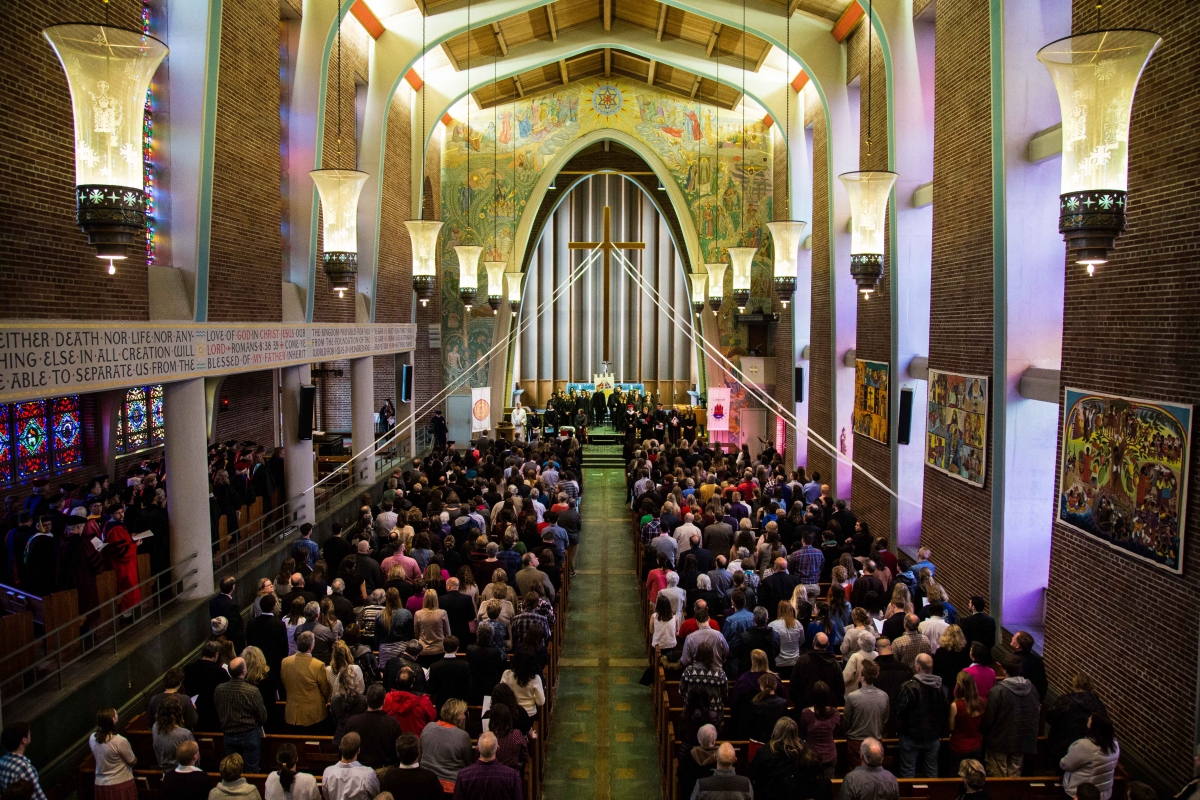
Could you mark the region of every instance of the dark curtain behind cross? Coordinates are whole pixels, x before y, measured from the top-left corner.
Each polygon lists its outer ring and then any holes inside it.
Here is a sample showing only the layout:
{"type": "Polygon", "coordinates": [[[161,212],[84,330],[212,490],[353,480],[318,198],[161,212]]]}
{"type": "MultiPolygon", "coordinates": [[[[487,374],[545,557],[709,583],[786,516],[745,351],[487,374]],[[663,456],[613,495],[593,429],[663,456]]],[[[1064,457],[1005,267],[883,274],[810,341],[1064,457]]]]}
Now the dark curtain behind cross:
{"type": "MultiPolygon", "coordinates": [[[[611,206],[613,241],[645,241],[645,251],[622,251],[646,282],[658,289],[660,303],[673,309],[677,319],[691,319],[688,283],[667,224],[640,187],[620,174],[590,176],[575,187],[548,221],[531,260],[520,314],[524,328],[518,340],[514,372],[527,404],[542,407],[549,394],[571,382],[589,382],[600,369],[603,351],[603,261],[599,254],[587,274],[533,316],[535,312],[588,256],[589,251],[569,251],[569,242],[603,240],[603,206],[611,206]]],[[[696,379],[695,348],[686,331],[656,306],[625,272],[614,253],[611,270],[610,323],[612,372],[620,382],[646,383],[646,391],[658,393],[667,402],[686,402],[696,379]]]]}

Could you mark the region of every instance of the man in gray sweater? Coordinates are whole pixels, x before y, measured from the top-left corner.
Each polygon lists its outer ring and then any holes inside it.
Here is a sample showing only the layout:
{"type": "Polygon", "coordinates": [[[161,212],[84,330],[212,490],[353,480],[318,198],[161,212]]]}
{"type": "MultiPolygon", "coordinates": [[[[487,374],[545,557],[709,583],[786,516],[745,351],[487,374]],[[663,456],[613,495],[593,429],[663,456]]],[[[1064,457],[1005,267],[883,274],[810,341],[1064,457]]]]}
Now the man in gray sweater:
{"type": "Polygon", "coordinates": [[[890,703],[888,694],[874,685],[880,671],[875,662],[867,661],[862,664],[860,672],[860,689],[851,692],[846,696],[843,720],[846,738],[846,752],[848,764],[851,769],[862,764],[860,746],[866,739],[882,739],[885,725],[890,714],[890,703]]]}

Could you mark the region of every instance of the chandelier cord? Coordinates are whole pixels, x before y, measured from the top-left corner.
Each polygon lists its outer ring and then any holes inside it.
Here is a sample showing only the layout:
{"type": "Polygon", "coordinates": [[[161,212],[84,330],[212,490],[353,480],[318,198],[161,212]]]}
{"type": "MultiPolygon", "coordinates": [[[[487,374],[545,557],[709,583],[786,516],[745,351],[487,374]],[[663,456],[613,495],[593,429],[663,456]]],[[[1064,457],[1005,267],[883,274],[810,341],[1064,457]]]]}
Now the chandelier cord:
{"type": "Polygon", "coordinates": [[[745,244],[747,231],[746,226],[746,187],[745,183],[747,171],[746,156],[745,91],[746,69],[746,2],[743,0],[743,11],[741,45],[742,75],[740,105],[741,103],[741,178],[742,210],[740,222],[741,232],[741,240],[739,244],[745,244]]]}
{"type": "Polygon", "coordinates": [[[1102,0],[1097,0],[1096,5],[1097,22],[1096,24],[1097,30],[1102,30],[1101,18],[1102,4],[1102,0]]]}
{"type": "Polygon", "coordinates": [[[872,74],[873,52],[873,2],[868,0],[868,93],[867,101],[868,109],[868,127],[866,141],[866,155],[869,157],[871,153],[872,129],[872,74]]]}
{"type": "Polygon", "coordinates": [[[471,79],[471,0],[467,0],[466,7],[467,24],[466,28],[467,50],[466,54],[467,68],[467,89],[465,118],[466,136],[466,187],[467,193],[466,226],[464,233],[464,241],[467,233],[473,230],[472,210],[471,161],[471,151],[472,147],[471,136],[470,113],[471,79]]]}
{"type": "Polygon", "coordinates": [[[499,50],[498,45],[493,60],[493,135],[494,139],[493,146],[493,201],[492,205],[493,217],[493,248],[498,254],[498,192],[499,186],[498,163],[498,146],[499,138],[498,115],[498,105],[496,101],[498,94],[498,60],[499,50]]]}
{"type": "Polygon", "coordinates": [[[790,144],[790,97],[792,90],[790,84],[791,53],[790,44],[790,0],[787,0],[788,4],[785,8],[785,26],[786,46],[784,72],[785,108],[785,119],[782,133],[785,149],[785,214],[783,219],[791,219],[790,196],[790,144]]]}
{"type": "Polygon", "coordinates": [[[337,117],[337,165],[339,169],[341,164],[342,128],[342,78],[341,74],[342,64],[342,34],[341,30],[342,18],[342,9],[341,0],[335,0],[337,4],[337,117]]]}

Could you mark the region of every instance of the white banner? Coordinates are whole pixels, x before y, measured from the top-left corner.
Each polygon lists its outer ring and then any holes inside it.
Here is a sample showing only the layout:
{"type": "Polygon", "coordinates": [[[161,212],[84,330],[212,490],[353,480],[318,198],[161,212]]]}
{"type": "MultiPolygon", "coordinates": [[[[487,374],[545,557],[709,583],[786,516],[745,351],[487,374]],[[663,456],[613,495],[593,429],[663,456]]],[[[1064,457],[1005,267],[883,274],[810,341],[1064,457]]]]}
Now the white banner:
{"type": "Polygon", "coordinates": [[[491,412],[490,403],[490,387],[471,388],[471,413],[472,433],[476,433],[490,429],[490,416],[491,412]]]}
{"type": "Polygon", "coordinates": [[[596,390],[603,392],[606,397],[614,391],[615,387],[615,377],[612,373],[604,374],[597,373],[593,375],[593,381],[596,390]]]}
{"type": "Polygon", "coordinates": [[[708,431],[729,431],[730,398],[730,389],[726,387],[709,387],[707,393],[708,431]]]}
{"type": "Polygon", "coordinates": [[[80,393],[128,387],[143,383],[159,383],[269,369],[300,364],[409,351],[415,347],[415,324],[357,324],[143,323],[137,322],[89,323],[69,322],[0,325],[0,402],[16,402],[69,393],[80,393]]]}

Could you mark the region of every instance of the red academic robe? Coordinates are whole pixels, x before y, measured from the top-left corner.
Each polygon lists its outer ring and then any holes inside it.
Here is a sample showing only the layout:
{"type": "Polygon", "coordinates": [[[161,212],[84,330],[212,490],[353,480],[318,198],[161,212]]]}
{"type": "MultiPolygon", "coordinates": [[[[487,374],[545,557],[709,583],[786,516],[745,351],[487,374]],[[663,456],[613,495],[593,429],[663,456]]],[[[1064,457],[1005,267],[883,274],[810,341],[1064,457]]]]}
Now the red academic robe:
{"type": "Polygon", "coordinates": [[[141,594],[139,586],[136,549],[137,545],[123,524],[110,521],[103,537],[106,544],[102,551],[108,566],[116,573],[117,593],[123,596],[119,604],[119,612],[123,613],[141,602],[141,594]]]}

